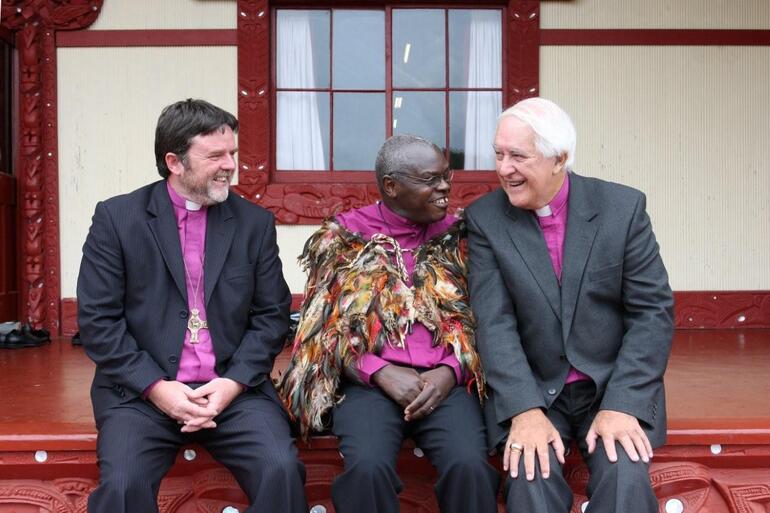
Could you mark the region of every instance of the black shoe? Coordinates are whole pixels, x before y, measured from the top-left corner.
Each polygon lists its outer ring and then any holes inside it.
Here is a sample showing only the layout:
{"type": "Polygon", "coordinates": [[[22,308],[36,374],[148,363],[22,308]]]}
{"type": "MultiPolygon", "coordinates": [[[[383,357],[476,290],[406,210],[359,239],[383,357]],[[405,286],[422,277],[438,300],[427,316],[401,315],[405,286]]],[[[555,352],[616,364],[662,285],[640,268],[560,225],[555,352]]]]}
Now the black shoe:
{"type": "Polygon", "coordinates": [[[38,346],[39,345],[50,342],[50,334],[47,330],[43,329],[33,329],[30,324],[23,324],[21,327],[21,333],[31,340],[37,342],[38,346]]]}
{"type": "Polygon", "coordinates": [[[4,335],[0,336],[0,348],[14,349],[41,346],[43,342],[39,342],[28,337],[25,334],[18,330],[13,330],[4,335]]]}

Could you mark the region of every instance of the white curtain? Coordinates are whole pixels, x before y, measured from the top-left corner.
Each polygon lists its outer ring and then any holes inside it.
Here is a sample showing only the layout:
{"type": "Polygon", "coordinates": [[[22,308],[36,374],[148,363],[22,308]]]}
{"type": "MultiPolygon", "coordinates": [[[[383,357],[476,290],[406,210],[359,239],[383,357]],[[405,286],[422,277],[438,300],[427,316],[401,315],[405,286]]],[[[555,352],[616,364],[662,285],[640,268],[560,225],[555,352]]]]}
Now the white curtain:
{"type": "MultiPolygon", "coordinates": [[[[469,44],[468,81],[467,88],[496,88],[501,87],[502,54],[501,49],[501,21],[499,11],[485,10],[477,10],[472,12],[469,30],[469,44]]],[[[467,96],[465,134],[465,150],[464,169],[494,169],[495,165],[492,147],[497,117],[501,110],[502,96],[500,91],[468,91],[467,96]]]]}
{"type": "MultiPolygon", "coordinates": [[[[318,105],[318,92],[286,92],[277,93],[277,132],[276,137],[277,169],[286,170],[296,169],[307,170],[322,170],[326,168],[318,105]]],[[[315,88],[314,78],[313,59],[309,12],[294,10],[279,10],[277,18],[277,87],[282,88],[315,88]]]]}

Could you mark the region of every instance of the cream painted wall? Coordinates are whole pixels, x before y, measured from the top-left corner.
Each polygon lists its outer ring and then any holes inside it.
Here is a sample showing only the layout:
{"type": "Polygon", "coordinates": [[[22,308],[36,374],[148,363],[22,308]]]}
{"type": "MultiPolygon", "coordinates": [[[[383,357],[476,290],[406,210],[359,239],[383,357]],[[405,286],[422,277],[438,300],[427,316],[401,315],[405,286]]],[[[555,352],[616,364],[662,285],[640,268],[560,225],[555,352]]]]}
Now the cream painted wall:
{"type": "Polygon", "coordinates": [[[90,26],[88,30],[145,29],[235,29],[237,20],[236,0],[105,0],[99,16],[95,23],[90,26]]]}
{"type": "Polygon", "coordinates": [[[648,206],[674,290],[719,289],[770,289],[770,165],[765,148],[770,137],[770,47],[549,47],[541,51],[541,94],[558,102],[571,114],[578,130],[577,171],[634,186],[648,193],[648,206]]]}
{"type": "Polygon", "coordinates": [[[82,246],[97,202],[118,194],[129,192],[143,185],[159,179],[154,162],[154,131],[158,116],[163,107],[175,101],[189,97],[204,98],[232,112],[237,112],[236,83],[236,49],[232,47],[184,47],[136,48],[63,48],[57,52],[58,88],[60,226],[62,277],[61,297],[74,297],[82,246]]]}
{"type": "MultiPolygon", "coordinates": [[[[762,146],[770,137],[769,47],[543,47],[541,53],[541,86],[543,95],[558,101],[572,114],[578,128],[577,170],[585,174],[607,178],[637,187],[648,193],[648,204],[674,289],[770,289],[770,170],[762,146]]],[[[58,50],[59,144],[61,215],[62,297],[74,297],[77,268],[95,202],[130,190],[156,179],[152,151],[153,129],[162,106],[188,96],[203,97],[236,112],[236,48],[203,48],[67,48],[58,50]],[[202,63],[215,63],[215,72],[195,73],[202,63]]],[[[589,0],[543,1],[542,22],[543,28],[770,28],[770,0],[589,0]]],[[[236,0],[107,0],[93,29],[172,28],[235,28],[236,0]]],[[[287,280],[293,293],[302,293],[305,277],[295,261],[314,226],[278,226],[278,240],[287,280]]]]}
{"type": "Polygon", "coordinates": [[[608,28],[613,29],[632,28],[681,29],[770,29],[770,2],[766,0],[543,0],[541,4],[541,27],[546,29],[559,28],[591,29],[608,28]]]}

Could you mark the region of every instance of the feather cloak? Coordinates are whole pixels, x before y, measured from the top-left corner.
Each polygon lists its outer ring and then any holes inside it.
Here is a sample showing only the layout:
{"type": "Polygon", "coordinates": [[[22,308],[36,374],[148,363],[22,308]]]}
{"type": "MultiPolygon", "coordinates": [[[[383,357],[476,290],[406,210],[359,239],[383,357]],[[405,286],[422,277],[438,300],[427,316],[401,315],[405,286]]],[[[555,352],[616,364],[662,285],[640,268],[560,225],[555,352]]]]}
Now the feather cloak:
{"type": "Polygon", "coordinates": [[[338,402],[344,399],[338,392],[341,377],[347,368],[347,376],[356,375],[355,362],[364,353],[380,354],[385,344],[402,347],[413,322],[422,322],[433,334],[433,346],[441,344],[451,349],[468,379],[468,389],[475,387],[481,400],[484,396],[484,378],[474,339],[475,322],[468,301],[466,252],[467,242],[464,221],[458,221],[445,232],[429,240],[417,249],[411,287],[404,282],[403,268],[393,264],[392,245],[382,243],[385,236],[365,240],[330,218],[308,239],[299,260],[308,277],[300,319],[292,345],[292,359],[279,384],[279,393],[292,419],[299,423],[301,435],[306,440],[312,431],[323,431],[325,414],[338,402]]]}

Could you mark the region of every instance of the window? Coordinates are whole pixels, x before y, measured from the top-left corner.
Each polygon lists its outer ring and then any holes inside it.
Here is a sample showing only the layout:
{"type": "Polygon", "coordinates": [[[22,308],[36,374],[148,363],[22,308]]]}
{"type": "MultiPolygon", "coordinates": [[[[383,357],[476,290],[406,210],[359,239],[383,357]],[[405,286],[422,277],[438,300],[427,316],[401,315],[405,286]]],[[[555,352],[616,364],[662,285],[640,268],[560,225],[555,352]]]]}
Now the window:
{"type": "MultiPolygon", "coordinates": [[[[502,110],[503,93],[502,10],[498,8],[483,9],[386,7],[382,9],[278,9],[274,11],[275,168],[277,181],[291,181],[292,171],[315,171],[316,181],[339,181],[343,171],[346,180],[361,182],[372,180],[366,173],[346,173],[373,170],[375,155],[383,141],[392,134],[408,133],[422,136],[444,148],[452,169],[476,171],[494,170],[494,156],[491,147],[497,114],[502,110]]],[[[296,177],[307,181],[307,173],[296,177]]]]}

